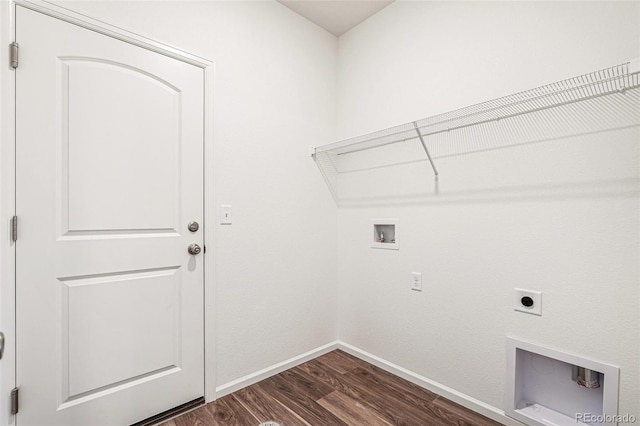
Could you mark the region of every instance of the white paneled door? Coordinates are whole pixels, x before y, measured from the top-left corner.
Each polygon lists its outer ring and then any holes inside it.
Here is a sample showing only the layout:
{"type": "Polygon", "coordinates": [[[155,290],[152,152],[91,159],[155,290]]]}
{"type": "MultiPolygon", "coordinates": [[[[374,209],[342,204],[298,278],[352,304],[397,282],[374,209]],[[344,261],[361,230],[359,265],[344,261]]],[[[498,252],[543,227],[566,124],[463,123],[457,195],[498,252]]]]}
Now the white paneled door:
{"type": "Polygon", "coordinates": [[[16,18],[16,39],[20,46],[20,62],[16,72],[16,212],[20,226],[16,246],[17,384],[20,390],[19,426],[46,425],[129,425],[204,395],[203,254],[188,253],[191,244],[203,245],[203,69],[187,63],[17,5],[16,18]],[[197,221],[201,227],[193,233],[186,225],[197,221]]]}

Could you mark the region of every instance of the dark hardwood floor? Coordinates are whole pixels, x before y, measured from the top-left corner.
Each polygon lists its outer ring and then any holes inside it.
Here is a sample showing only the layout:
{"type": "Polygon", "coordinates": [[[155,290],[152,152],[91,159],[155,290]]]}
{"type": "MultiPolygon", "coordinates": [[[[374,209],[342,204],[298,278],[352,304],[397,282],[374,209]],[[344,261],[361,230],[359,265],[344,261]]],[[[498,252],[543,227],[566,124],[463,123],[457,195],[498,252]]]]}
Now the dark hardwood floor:
{"type": "Polygon", "coordinates": [[[282,426],[305,425],[317,426],[332,425],[410,425],[423,426],[464,425],[479,426],[500,425],[496,422],[339,350],[327,354],[257,383],[162,424],[162,426],[182,426],[225,425],[256,426],[263,422],[274,421],[282,426]]]}

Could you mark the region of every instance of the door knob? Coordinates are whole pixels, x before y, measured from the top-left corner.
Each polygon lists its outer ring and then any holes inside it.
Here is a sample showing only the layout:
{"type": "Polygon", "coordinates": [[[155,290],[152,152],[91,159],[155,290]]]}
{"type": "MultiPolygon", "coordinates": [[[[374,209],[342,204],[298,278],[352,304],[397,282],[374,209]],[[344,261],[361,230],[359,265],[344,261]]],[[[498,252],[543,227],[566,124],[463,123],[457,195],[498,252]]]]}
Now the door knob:
{"type": "Polygon", "coordinates": [[[201,247],[197,244],[193,243],[195,244],[190,244],[188,247],[188,253],[192,255],[198,255],[201,251],[201,247]]]}
{"type": "Polygon", "coordinates": [[[190,232],[197,232],[199,228],[199,226],[198,222],[193,221],[188,223],[187,227],[190,232]]]}

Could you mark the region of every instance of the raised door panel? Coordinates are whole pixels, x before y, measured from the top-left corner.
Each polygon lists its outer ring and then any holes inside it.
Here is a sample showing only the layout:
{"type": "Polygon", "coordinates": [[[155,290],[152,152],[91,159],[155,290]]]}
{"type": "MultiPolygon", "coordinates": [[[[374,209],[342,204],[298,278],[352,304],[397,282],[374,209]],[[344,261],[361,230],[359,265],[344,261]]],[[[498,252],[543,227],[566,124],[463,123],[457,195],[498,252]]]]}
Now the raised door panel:
{"type": "Polygon", "coordinates": [[[129,386],[140,380],[149,380],[155,375],[165,374],[171,370],[180,368],[181,341],[180,336],[180,323],[182,315],[180,303],[181,285],[180,268],[175,267],[82,277],[68,277],[59,279],[61,291],[60,346],[63,350],[61,357],[61,405],[83,399],[91,398],[124,386],[129,386]]]}
{"type": "Polygon", "coordinates": [[[123,233],[136,233],[148,231],[176,232],[180,218],[181,94],[177,88],[150,73],[119,63],[89,58],[61,58],[60,62],[61,178],[61,236],[82,234],[123,233]]]}

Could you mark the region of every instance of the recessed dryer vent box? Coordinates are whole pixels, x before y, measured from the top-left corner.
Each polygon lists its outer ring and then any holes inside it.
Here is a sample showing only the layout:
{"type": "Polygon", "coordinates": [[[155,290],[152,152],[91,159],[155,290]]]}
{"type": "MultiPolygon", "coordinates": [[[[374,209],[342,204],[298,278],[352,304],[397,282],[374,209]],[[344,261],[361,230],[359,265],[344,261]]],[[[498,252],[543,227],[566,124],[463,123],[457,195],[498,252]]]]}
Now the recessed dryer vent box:
{"type": "Polygon", "coordinates": [[[618,417],[618,391],[619,371],[617,367],[516,339],[507,338],[507,386],[505,400],[505,414],[527,425],[556,426],[573,426],[583,424],[596,425],[615,424],[618,417]]]}
{"type": "Polygon", "coordinates": [[[372,222],[372,239],[371,248],[378,248],[395,250],[399,250],[398,241],[398,219],[374,219],[372,222]]]}

